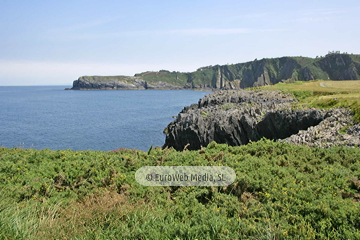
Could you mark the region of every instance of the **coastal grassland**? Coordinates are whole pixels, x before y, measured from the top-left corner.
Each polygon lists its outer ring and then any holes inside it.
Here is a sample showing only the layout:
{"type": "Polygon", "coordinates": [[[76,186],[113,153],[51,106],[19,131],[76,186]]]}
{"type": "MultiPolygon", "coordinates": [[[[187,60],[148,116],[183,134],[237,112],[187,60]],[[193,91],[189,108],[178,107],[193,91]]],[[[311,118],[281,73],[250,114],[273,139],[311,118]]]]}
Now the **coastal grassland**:
{"type": "Polygon", "coordinates": [[[91,80],[92,82],[99,83],[105,83],[117,81],[122,81],[127,82],[129,83],[133,81],[133,77],[127,76],[119,75],[117,76],[84,76],[81,78],[85,78],[91,80]]]}
{"type": "Polygon", "coordinates": [[[178,152],[172,149],[153,148],[146,152],[136,150],[122,149],[107,152],[103,151],[40,150],[12,148],[0,148],[0,239],[330,239],[360,239],[360,148],[334,147],[326,149],[299,146],[262,139],[261,141],[238,147],[233,147],[223,144],[210,143],[207,147],[197,151],[188,151],[178,152]],[[143,166],[229,166],[235,170],[237,177],[234,183],[226,187],[148,187],[137,184],[134,177],[136,170],[143,166]]]}
{"type": "Polygon", "coordinates": [[[269,85],[259,88],[270,90],[283,90],[294,91],[307,90],[322,93],[322,92],[339,93],[360,92],[360,80],[341,81],[319,80],[315,80],[313,81],[303,81],[287,82],[289,83],[284,82],[273,85],[269,85]]]}
{"type": "Polygon", "coordinates": [[[311,107],[322,108],[343,107],[351,109],[354,115],[354,119],[355,123],[360,123],[360,80],[342,81],[314,80],[316,81],[299,81],[287,83],[279,83],[277,84],[254,88],[248,88],[251,89],[258,90],[262,89],[269,90],[279,90],[293,94],[298,101],[294,104],[294,108],[307,108],[311,107]]]}
{"type": "Polygon", "coordinates": [[[142,73],[140,74],[136,74],[135,77],[138,77],[148,82],[149,83],[155,83],[160,81],[168,83],[176,86],[180,86],[182,87],[187,83],[188,79],[188,77],[186,73],[176,72],[172,72],[165,70],[161,70],[158,72],[150,72],[152,71],[142,73]]]}

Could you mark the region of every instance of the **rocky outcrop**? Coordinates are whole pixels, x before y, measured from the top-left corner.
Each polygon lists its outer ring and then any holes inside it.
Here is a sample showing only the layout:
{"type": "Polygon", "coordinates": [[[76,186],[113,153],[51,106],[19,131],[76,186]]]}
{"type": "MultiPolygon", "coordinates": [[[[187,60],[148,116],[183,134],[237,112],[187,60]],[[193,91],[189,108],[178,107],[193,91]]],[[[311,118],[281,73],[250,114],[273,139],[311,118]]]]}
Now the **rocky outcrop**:
{"type": "Polygon", "coordinates": [[[149,71],[137,74],[133,76],[84,76],[74,81],[72,89],[76,90],[89,89],[194,89],[201,90],[224,89],[241,89],[249,87],[255,87],[274,84],[284,80],[294,80],[307,81],[317,79],[346,80],[353,80],[360,79],[360,55],[332,53],[320,58],[294,57],[286,57],[256,60],[244,63],[209,66],[200,68],[196,71],[187,73],[163,70],[156,72],[149,71]]]}
{"type": "Polygon", "coordinates": [[[140,78],[135,77],[121,76],[108,76],[104,77],[100,76],[83,76],[73,82],[73,88],[65,90],[120,90],[124,89],[131,90],[159,89],[182,89],[182,87],[177,86],[161,81],[149,83],[140,78]]]}
{"type": "Polygon", "coordinates": [[[140,79],[132,78],[133,77],[119,76],[110,77],[92,76],[83,76],[73,82],[73,86],[72,89],[75,90],[92,90],[97,89],[102,90],[106,90],[129,89],[147,89],[146,82],[140,79]]]}
{"type": "Polygon", "coordinates": [[[328,111],[326,118],[316,126],[312,126],[305,130],[302,130],[295,134],[281,141],[290,143],[299,144],[318,147],[323,147],[327,148],[332,146],[343,145],[352,147],[360,145],[360,124],[354,124],[350,111],[343,109],[333,109],[328,111]]]}
{"type": "Polygon", "coordinates": [[[352,55],[344,54],[331,54],[324,58],[322,59],[315,64],[320,67],[322,70],[328,74],[328,78],[334,80],[357,80],[359,79],[360,71],[360,66],[359,62],[355,61],[353,61],[352,55]]]}
{"type": "MultiPolygon", "coordinates": [[[[295,110],[291,110],[291,103],[295,101],[291,96],[275,91],[220,91],[210,94],[199,100],[198,104],[194,104],[183,109],[178,115],[176,119],[165,128],[166,139],[163,147],[172,147],[178,150],[183,150],[185,147],[190,150],[195,150],[206,146],[211,142],[224,143],[234,146],[246,144],[252,141],[257,141],[263,137],[276,140],[281,139],[285,141],[300,144],[306,142],[313,142],[313,146],[322,146],[326,147],[336,143],[331,136],[336,135],[340,127],[350,123],[351,119],[350,113],[344,110],[323,110],[317,109],[295,110]],[[321,138],[322,144],[315,143],[321,138]],[[318,133],[320,132],[325,137],[321,137],[318,133]],[[339,124],[333,123],[340,120],[339,124]],[[321,126],[318,130],[315,126],[321,126]],[[317,131],[317,137],[314,136],[317,131]]],[[[353,146],[360,143],[358,136],[345,133],[345,138],[341,140],[341,143],[353,146]]]]}

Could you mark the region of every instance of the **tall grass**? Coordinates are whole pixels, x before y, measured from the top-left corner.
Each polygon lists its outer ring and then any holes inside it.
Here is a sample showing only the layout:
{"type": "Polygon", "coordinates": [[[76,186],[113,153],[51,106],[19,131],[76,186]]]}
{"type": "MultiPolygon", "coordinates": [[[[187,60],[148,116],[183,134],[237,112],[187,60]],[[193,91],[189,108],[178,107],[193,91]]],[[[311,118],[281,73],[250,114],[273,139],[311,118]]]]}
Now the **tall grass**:
{"type": "Polygon", "coordinates": [[[2,190],[0,197],[0,239],[295,239],[360,239],[360,163],[359,159],[360,149],[355,148],[337,147],[326,149],[298,146],[264,140],[244,146],[234,147],[213,142],[209,146],[198,151],[190,151],[178,152],[172,149],[153,148],[149,153],[141,151],[122,149],[107,152],[97,151],[89,151],[14,149],[0,148],[0,186],[2,190]],[[143,166],[229,166],[235,170],[237,177],[234,183],[226,187],[148,187],[139,185],[134,178],[136,170],[143,166]]]}

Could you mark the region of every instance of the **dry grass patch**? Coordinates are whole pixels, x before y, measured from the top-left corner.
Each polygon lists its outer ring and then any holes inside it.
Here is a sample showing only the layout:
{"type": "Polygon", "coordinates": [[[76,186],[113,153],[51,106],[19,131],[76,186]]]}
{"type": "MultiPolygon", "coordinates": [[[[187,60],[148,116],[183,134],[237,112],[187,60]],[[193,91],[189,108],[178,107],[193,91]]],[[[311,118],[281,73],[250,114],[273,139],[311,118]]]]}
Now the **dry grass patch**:
{"type": "Polygon", "coordinates": [[[341,94],[328,95],[326,96],[320,96],[319,99],[329,99],[338,98],[352,100],[356,101],[360,101],[360,92],[358,93],[341,94]]]}
{"type": "Polygon", "coordinates": [[[144,210],[145,206],[143,202],[135,203],[129,202],[127,196],[124,194],[119,194],[115,191],[111,191],[105,190],[104,192],[84,197],[80,202],[75,200],[66,207],[57,211],[57,217],[53,218],[49,221],[43,222],[35,236],[39,239],[82,239],[86,236],[92,235],[94,236],[106,229],[119,227],[119,222],[127,222],[129,214],[135,211],[144,210]],[[89,230],[93,231],[89,234],[89,230]]]}
{"type": "Polygon", "coordinates": [[[360,91],[360,81],[356,80],[352,80],[348,81],[328,81],[324,82],[325,86],[328,88],[333,88],[338,90],[340,89],[350,91],[360,91]]]}
{"type": "Polygon", "coordinates": [[[312,80],[314,81],[300,81],[293,83],[279,83],[274,85],[270,85],[263,87],[264,89],[273,90],[286,90],[290,91],[307,90],[317,92],[360,92],[360,80],[342,81],[317,80],[312,80]]]}

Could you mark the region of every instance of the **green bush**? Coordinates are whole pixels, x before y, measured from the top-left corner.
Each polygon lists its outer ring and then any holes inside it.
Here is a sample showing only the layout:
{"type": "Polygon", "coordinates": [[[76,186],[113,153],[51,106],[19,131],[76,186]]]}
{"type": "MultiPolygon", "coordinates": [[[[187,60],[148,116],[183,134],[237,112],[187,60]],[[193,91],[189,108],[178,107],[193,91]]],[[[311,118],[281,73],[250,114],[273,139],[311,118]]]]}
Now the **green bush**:
{"type": "Polygon", "coordinates": [[[325,149],[291,145],[262,139],[261,141],[244,146],[234,147],[213,142],[206,148],[196,151],[178,152],[172,149],[153,148],[147,152],[125,149],[120,149],[108,152],[98,151],[42,150],[0,148],[0,239],[270,239],[360,239],[360,148],[334,147],[325,149]],[[228,166],[234,169],[237,176],[236,181],[227,187],[148,187],[139,185],[134,178],[136,170],[143,166],[228,166]]]}
{"type": "Polygon", "coordinates": [[[302,100],[306,98],[310,97],[314,95],[313,91],[307,90],[296,90],[298,91],[294,91],[292,92],[295,98],[299,100],[302,100]]]}

